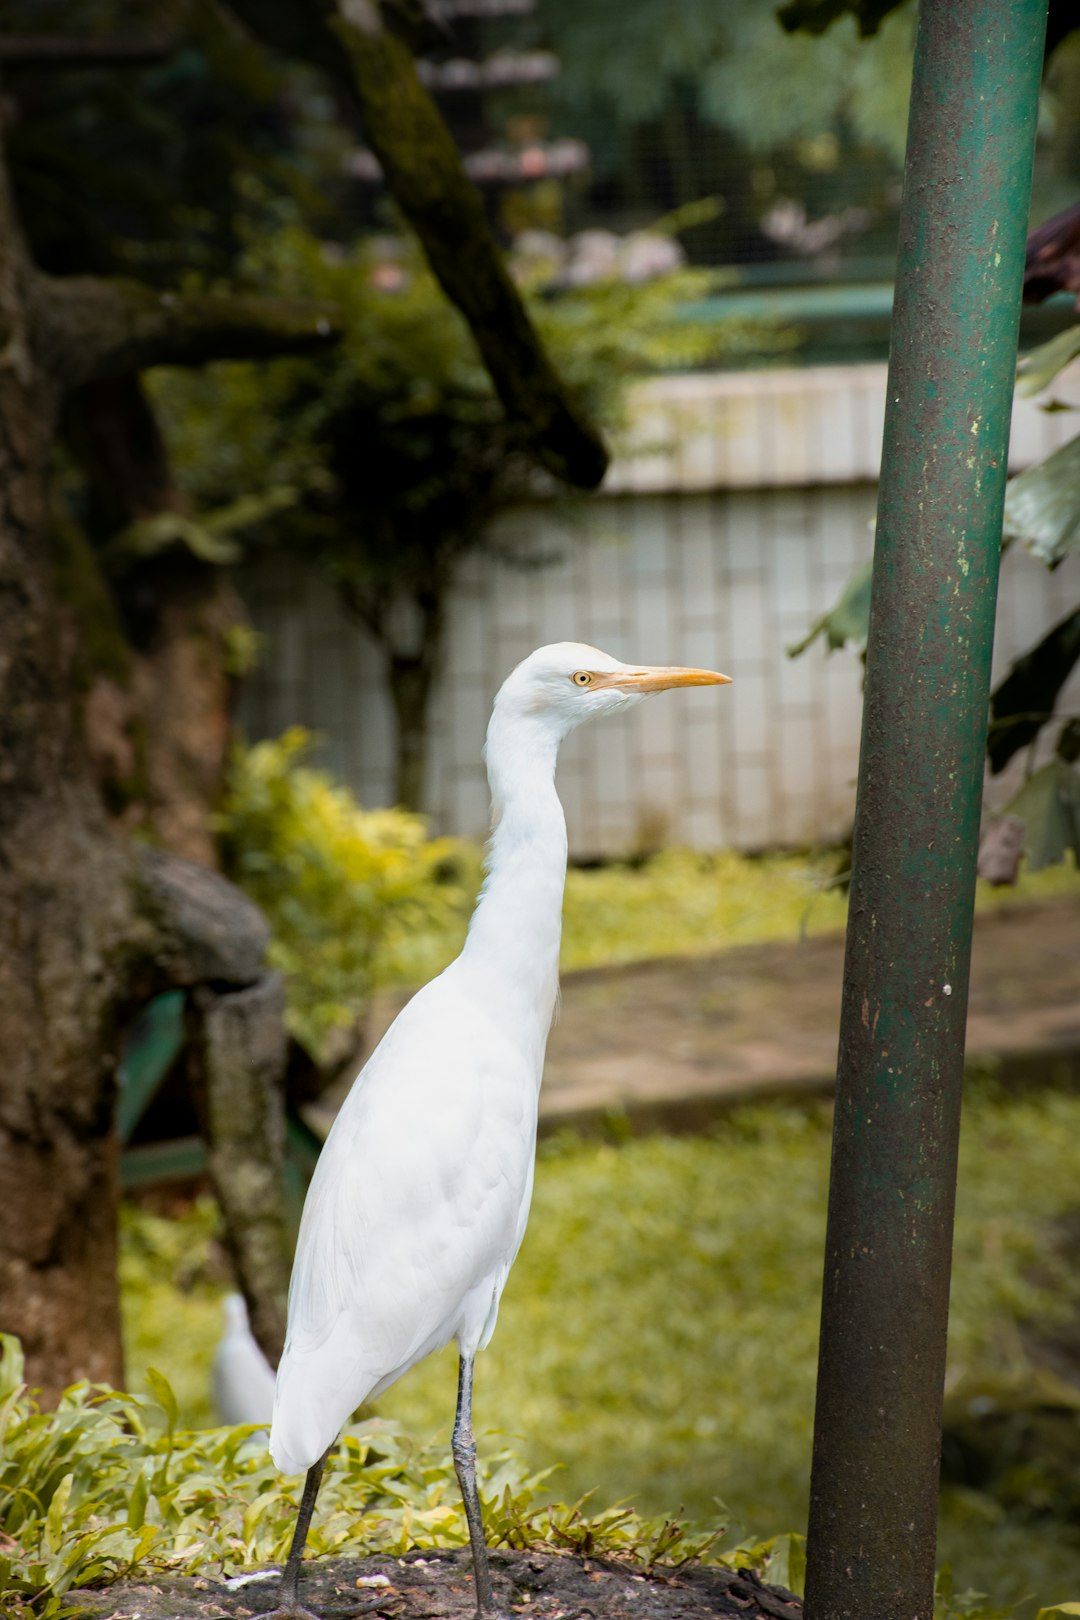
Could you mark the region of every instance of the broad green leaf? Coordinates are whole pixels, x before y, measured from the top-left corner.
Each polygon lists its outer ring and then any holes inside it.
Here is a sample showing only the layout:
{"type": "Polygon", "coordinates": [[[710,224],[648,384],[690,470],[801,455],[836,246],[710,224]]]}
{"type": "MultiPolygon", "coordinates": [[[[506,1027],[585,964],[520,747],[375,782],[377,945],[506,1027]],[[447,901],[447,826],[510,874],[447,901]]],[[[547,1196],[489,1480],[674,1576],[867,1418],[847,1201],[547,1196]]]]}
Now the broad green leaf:
{"type": "Polygon", "coordinates": [[[20,1341],[12,1335],[0,1332],[0,1399],[5,1399],[22,1386],[24,1378],[24,1357],[20,1341]]]}
{"type": "Polygon", "coordinates": [[[1050,1620],[1050,1617],[1057,1615],[1066,1615],[1073,1616],[1080,1615],[1080,1602],[1069,1602],[1050,1606],[1039,1609],[1034,1620],[1050,1620]]]}
{"type": "Polygon", "coordinates": [[[830,651],[852,644],[861,649],[865,646],[868,634],[871,590],[872,562],[870,558],[850,577],[834,607],[816,620],[802,640],[788,647],[788,656],[794,658],[803,653],[819,635],[824,634],[830,651]]]}
{"type": "Polygon", "coordinates": [[[1080,323],[1059,334],[1022,357],[1019,363],[1016,393],[1022,397],[1029,397],[1040,392],[1068,365],[1080,355],[1080,323]]]}
{"type": "Polygon", "coordinates": [[[128,1528],[134,1531],[140,1529],[144,1523],[149,1496],[149,1481],[145,1471],[140,1471],[134,1482],[129,1501],[126,1521],[128,1528]]]}
{"type": "Polygon", "coordinates": [[[178,1414],[176,1399],[168,1380],[153,1367],[146,1369],[146,1381],[152,1393],[164,1411],[166,1419],[168,1436],[170,1441],[175,1431],[178,1414]]]}
{"type": "Polygon", "coordinates": [[[1017,817],[1025,823],[1024,848],[1030,870],[1035,870],[1064,861],[1067,851],[1071,849],[1080,865],[1080,770],[1060,759],[1055,759],[1033,774],[1005,808],[1005,813],[1017,817]]]}
{"type": "Polygon", "coordinates": [[[73,1484],[74,1474],[68,1473],[63,1478],[53,1494],[46,1517],[43,1538],[48,1551],[53,1555],[57,1554],[63,1541],[64,1517],[73,1484]]]}
{"type": "Polygon", "coordinates": [[[1004,514],[1004,538],[1021,540],[1035,556],[1050,565],[1060,562],[1067,554],[1080,548],[1080,440],[1078,436],[1039,464],[1018,475],[1007,485],[1004,514]]]}

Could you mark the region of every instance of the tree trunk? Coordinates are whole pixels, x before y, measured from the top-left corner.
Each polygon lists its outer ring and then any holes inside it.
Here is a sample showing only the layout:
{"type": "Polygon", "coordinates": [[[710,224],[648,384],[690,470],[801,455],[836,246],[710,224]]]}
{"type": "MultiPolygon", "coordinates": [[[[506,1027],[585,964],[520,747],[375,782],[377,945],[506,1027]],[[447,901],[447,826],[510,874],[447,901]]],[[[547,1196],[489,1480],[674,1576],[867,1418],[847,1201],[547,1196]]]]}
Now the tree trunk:
{"type": "MultiPolygon", "coordinates": [[[[230,742],[233,683],[227,668],[230,632],[248,622],[243,606],[221,567],[194,557],[180,545],[161,554],[129,561],[118,579],[119,634],[132,642],[132,654],[122,670],[107,656],[88,672],[89,687],[85,707],[89,745],[112,817],[126,830],[147,830],[170,851],[213,866],[217,860],[208,816],[220,798],[230,742]]],[[[164,512],[186,511],[186,500],[172,477],[165,443],[137,372],[89,383],[72,394],[64,413],[66,438],[86,474],[89,506],[86,526],[101,549],[129,526],[164,512]]],[[[100,613],[98,602],[83,605],[100,613]]]]}
{"type": "Polygon", "coordinates": [[[31,361],[16,269],[9,265],[0,299],[4,357],[0,365],[0,637],[0,1042],[5,1074],[0,1099],[0,1204],[9,1214],[0,1227],[0,1323],[23,1336],[30,1378],[52,1394],[74,1374],[117,1381],[121,1371],[116,1269],[116,1152],[112,1124],[116,1011],[122,981],[127,906],[123,853],[108,830],[75,718],[69,677],[73,632],[52,591],[45,484],[57,398],[31,361]]]}
{"type": "Polygon", "coordinates": [[[428,749],[430,697],[435,669],[434,657],[401,654],[390,650],[386,659],[387,679],[396,722],[395,803],[409,810],[422,809],[428,749]]]}
{"type": "Polygon", "coordinates": [[[375,640],[383,656],[385,677],[395,716],[395,803],[411,811],[422,808],[428,749],[430,700],[434,680],[442,659],[445,624],[445,599],[449,581],[449,568],[432,554],[422,583],[392,587],[345,578],[338,582],[343,600],[375,640]]]}
{"type": "MultiPolygon", "coordinates": [[[[119,1035],[134,1009],[168,985],[242,987],[260,978],[267,935],[259,914],[221,879],[130,843],[110,825],[83,726],[89,626],[99,629],[111,602],[91,549],[56,548],[47,501],[47,473],[64,391],[99,374],[112,375],[131,348],[150,357],[156,336],[179,358],[186,307],[116,285],[81,281],[74,288],[38,275],[23,244],[0,161],[0,1064],[0,1208],[0,1327],[23,1338],[28,1378],[50,1400],[77,1377],[121,1383],[122,1367],[116,1257],[118,1180],[114,1112],[119,1035]],[[70,588],[75,573],[99,612],[79,616],[70,588]],[[109,316],[82,334],[74,316],[85,306],[109,316]],[[125,331],[122,316],[128,305],[134,336],[125,331]]],[[[234,328],[228,300],[196,299],[194,354],[213,339],[226,353],[234,337],[244,351],[256,343],[258,300],[242,300],[234,328]]],[[[287,348],[325,339],[293,306],[287,348]]]]}

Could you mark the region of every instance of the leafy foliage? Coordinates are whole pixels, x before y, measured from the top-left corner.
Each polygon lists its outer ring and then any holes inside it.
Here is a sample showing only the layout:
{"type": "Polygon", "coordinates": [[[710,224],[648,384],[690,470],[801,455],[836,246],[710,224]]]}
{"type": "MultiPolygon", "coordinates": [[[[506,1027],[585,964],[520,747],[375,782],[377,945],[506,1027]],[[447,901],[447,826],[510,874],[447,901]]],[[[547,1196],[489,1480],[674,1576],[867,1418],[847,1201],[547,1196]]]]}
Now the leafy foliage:
{"type": "Polygon", "coordinates": [[[236,750],[217,824],[226,871],[264,910],[273,929],[269,960],[286,975],[289,1030],[318,1062],[323,1059],[334,1032],[351,1026],[367,1002],[377,951],[391,972],[409,973],[411,937],[460,913],[463,895],[453,880],[455,847],[449,840],[428,840],[423,818],[398,810],[365,811],[329,775],[301,762],[312,740],[301,728],[293,728],[279,739],[236,750]]]}
{"type": "Polygon", "coordinates": [[[894,154],[902,153],[913,38],[911,6],[906,6],[873,41],[861,45],[855,26],[843,22],[823,40],[789,35],[779,26],[775,9],[756,0],[731,0],[721,8],[704,7],[691,0],[638,0],[633,9],[616,12],[603,4],[575,5],[572,0],[546,0],[539,18],[544,38],[560,55],[561,71],[552,93],[568,128],[577,128],[599,152],[602,165],[614,131],[673,116],[681,98],[689,94],[703,121],[727,129],[753,152],[845,127],[894,154]]]}
{"type": "MultiPolygon", "coordinates": [[[[533,490],[533,475],[521,457],[517,429],[506,422],[463,319],[442,295],[411,237],[366,239],[347,246],[320,242],[285,208],[267,218],[264,198],[245,264],[251,284],[333,303],[341,310],[345,339],[335,354],[310,360],[222,364],[202,375],[165,372],[155,380],[155,398],[164,415],[178,473],[199,507],[219,507],[240,492],[262,490],[270,466],[276,482],[310,497],[304,539],[325,538],[332,512],[354,522],[341,545],[375,569],[378,537],[395,549],[419,545],[426,530],[475,543],[476,530],[487,511],[533,490]]],[[[708,292],[712,279],[706,272],[684,271],[636,287],[615,281],[549,300],[538,286],[530,290],[530,310],[559,368],[591,412],[609,428],[618,423],[625,383],[645,369],[694,365],[767,340],[761,329],[690,321],[681,312],[708,292]]]]}

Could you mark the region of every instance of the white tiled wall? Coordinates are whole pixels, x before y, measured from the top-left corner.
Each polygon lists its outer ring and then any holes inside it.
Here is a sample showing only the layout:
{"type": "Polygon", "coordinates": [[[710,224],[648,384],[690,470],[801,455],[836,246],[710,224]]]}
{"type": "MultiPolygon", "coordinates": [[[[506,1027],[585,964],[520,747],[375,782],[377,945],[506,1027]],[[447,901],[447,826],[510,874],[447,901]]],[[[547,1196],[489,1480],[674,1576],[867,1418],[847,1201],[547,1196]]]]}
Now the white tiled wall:
{"type": "MultiPolygon", "coordinates": [[[[528,571],[473,556],[461,572],[450,617],[446,664],[434,706],[427,803],[435,828],[479,838],[487,831],[487,793],[479,756],[492,694],[513,663],[546,640],[581,639],[632,660],[717,666],[736,677],[732,688],[675,693],[573,735],[564,748],[559,781],[575,855],[620,853],[662,840],[756,848],[831,839],[846,833],[853,808],[860,714],[861,665],[850,651],[827,656],[820,642],[795,661],[784,651],[836,598],[853,569],[871,550],[884,369],[865,367],[652,381],[643,388],[647,454],[616,464],[606,493],[567,529],[543,503],[505,518],[503,523],[555,560],[528,571]]],[[[374,651],[319,573],[295,560],[266,560],[244,583],[253,618],[268,642],[262,667],[245,694],[242,718],[251,736],[269,735],[299,722],[325,735],[323,758],[369,804],[389,803],[392,795],[392,722],[374,651]]],[[[1014,548],[1004,559],[995,664],[997,674],[1076,601],[1068,569],[1053,575],[1014,548]]],[[[1071,434],[1060,417],[1027,408],[1018,413],[1013,465],[1037,459],[1071,434]]],[[[1000,800],[1020,766],[991,792],[1000,800]]]]}

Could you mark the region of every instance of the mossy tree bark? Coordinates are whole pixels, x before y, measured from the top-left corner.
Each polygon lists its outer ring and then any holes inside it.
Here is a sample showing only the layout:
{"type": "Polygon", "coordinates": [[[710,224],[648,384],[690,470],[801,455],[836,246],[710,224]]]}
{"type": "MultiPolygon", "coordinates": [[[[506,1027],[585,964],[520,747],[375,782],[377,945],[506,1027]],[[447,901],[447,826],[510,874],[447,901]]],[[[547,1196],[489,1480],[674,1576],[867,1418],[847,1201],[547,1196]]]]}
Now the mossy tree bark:
{"type": "MultiPolygon", "coordinates": [[[[213,866],[217,860],[208,817],[220,798],[230,743],[233,688],[229,652],[231,634],[249,621],[226,570],[175,544],[146,558],[134,556],[112,566],[110,580],[122,624],[115,625],[113,655],[93,661],[86,674],[85,723],[89,747],[111,817],[124,830],[149,829],[172,852],[213,866]],[[125,645],[116,657],[115,638],[125,645]]],[[[163,438],[137,372],[126,372],[84,385],[69,396],[64,413],[64,436],[86,475],[86,530],[105,542],[165,512],[190,516],[184,495],[173,479],[163,438]]]]}
{"type": "MultiPolygon", "coordinates": [[[[0,1199],[9,1216],[0,1227],[0,1324],[24,1339],[29,1378],[52,1396],[77,1376],[119,1381],[121,1364],[116,1258],[117,1150],[113,1123],[118,1038],[128,1013],[157,991],[173,984],[252,985],[262,976],[261,948],[252,955],[250,907],[222,880],[216,910],[180,905],[181,885],[147,887],[144,852],[115,833],[107,814],[83,722],[85,630],[60,588],[68,558],[53,541],[47,474],[63,401],[69,389],[159,357],[183,360],[185,320],[190,314],[191,358],[305,347],[330,335],[326,313],[270,304],[258,332],[259,301],[222,298],[163,304],[139,289],[80,281],[74,288],[39,275],[29,257],[0,166],[0,1059],[0,1199]],[[207,950],[194,948],[208,929],[207,950]]],[[[84,554],[80,563],[92,579],[94,562],[84,554]]],[[[109,592],[99,579],[92,585],[105,601],[109,592]]]]}

